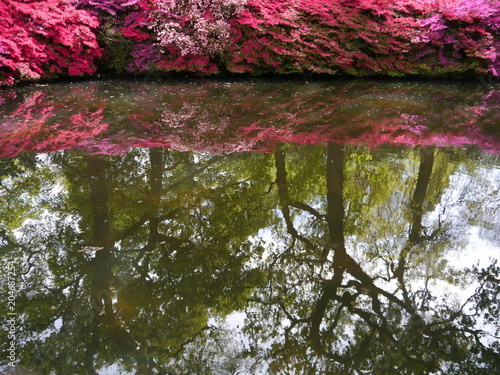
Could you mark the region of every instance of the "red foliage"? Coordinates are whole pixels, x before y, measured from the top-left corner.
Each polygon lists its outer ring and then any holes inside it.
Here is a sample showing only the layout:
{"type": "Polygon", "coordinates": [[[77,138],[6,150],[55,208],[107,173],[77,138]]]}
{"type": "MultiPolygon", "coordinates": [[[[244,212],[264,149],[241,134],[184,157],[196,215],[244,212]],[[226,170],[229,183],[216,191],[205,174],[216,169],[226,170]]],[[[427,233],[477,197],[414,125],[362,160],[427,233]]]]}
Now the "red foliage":
{"type": "Polygon", "coordinates": [[[100,19],[99,40],[105,48],[105,59],[112,70],[139,73],[154,71],[190,71],[205,74],[218,73],[220,67],[233,72],[271,73],[309,72],[334,74],[367,75],[377,74],[398,76],[411,74],[430,75],[444,75],[452,73],[476,73],[500,76],[500,0],[248,0],[242,12],[245,0],[188,0],[175,2],[166,0],[0,0],[0,84],[12,84],[15,79],[35,80],[48,74],[90,74],[95,71],[94,59],[101,55],[94,33],[100,19]]]}
{"type": "Polygon", "coordinates": [[[219,70],[215,63],[211,60],[209,56],[197,55],[190,53],[183,55],[177,47],[173,45],[171,45],[165,49],[165,53],[160,59],[156,66],[161,70],[182,72],[186,71],[193,72],[197,72],[203,74],[215,74],[219,72],[219,70]]]}
{"type": "Polygon", "coordinates": [[[97,19],[84,11],[78,10],[67,0],[46,0],[36,1],[0,0],[0,85],[13,84],[16,79],[31,80],[60,73],[75,75],[91,74],[95,72],[94,60],[101,56],[101,50],[97,43],[94,31],[99,25],[97,19]]]}
{"type": "Polygon", "coordinates": [[[230,69],[235,71],[259,69],[259,65],[271,65],[280,72],[309,71],[320,73],[332,73],[345,72],[357,74],[370,73],[397,74],[410,69],[408,63],[400,57],[408,51],[410,43],[409,37],[414,33],[415,24],[412,19],[402,17],[384,1],[376,0],[357,1],[355,5],[352,0],[341,0],[333,2],[328,0],[313,1],[309,0],[294,1],[278,0],[270,2],[262,0],[250,0],[246,11],[242,13],[234,24],[233,39],[236,45],[231,55],[230,69]]]}
{"type": "Polygon", "coordinates": [[[466,71],[487,72],[497,75],[500,56],[498,25],[500,2],[488,0],[426,0],[422,1],[406,0],[387,1],[383,0],[296,0],[249,0],[247,8],[233,24],[233,48],[230,55],[229,69],[233,71],[267,71],[290,72],[345,73],[357,75],[384,74],[394,75],[413,74],[441,74],[466,71]]]}
{"type": "Polygon", "coordinates": [[[500,1],[484,0],[428,0],[420,2],[409,2],[408,8],[414,9],[418,16],[419,33],[412,40],[420,44],[421,56],[426,56],[426,64],[439,63],[443,66],[453,65],[458,66],[473,65],[477,72],[484,73],[488,72],[495,76],[500,76],[500,1]]]}

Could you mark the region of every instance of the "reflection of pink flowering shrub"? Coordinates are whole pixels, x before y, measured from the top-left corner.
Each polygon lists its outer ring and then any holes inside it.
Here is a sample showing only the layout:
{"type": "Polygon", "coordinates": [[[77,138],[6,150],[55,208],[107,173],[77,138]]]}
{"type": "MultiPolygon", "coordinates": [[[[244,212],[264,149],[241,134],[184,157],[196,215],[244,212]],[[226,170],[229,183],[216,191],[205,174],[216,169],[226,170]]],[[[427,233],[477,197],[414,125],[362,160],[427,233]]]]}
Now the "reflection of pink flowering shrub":
{"type": "Polygon", "coordinates": [[[97,19],[85,11],[77,10],[69,0],[0,0],[0,85],[13,84],[16,79],[29,80],[34,80],[57,74],[81,75],[94,73],[96,69],[94,63],[95,59],[101,56],[101,50],[97,43],[94,31],[99,25],[97,19]]]}
{"type": "Polygon", "coordinates": [[[0,144],[1,156],[16,157],[21,151],[40,152],[51,152],[66,149],[73,149],[76,147],[80,147],[89,141],[93,144],[95,137],[107,129],[108,124],[102,122],[103,117],[102,110],[98,110],[93,112],[83,109],[81,113],[76,114],[48,126],[47,125],[54,116],[54,108],[48,108],[43,112],[41,117],[32,117],[24,113],[24,119],[16,122],[16,128],[9,131],[6,129],[0,129],[1,140],[0,144]]]}
{"type": "Polygon", "coordinates": [[[88,90],[82,90],[78,87],[69,87],[56,95],[52,95],[43,88],[39,90],[28,91],[26,95],[17,94],[13,91],[2,93],[0,97],[5,98],[6,106],[0,109],[0,155],[11,157],[17,156],[21,151],[44,152],[50,152],[65,149],[73,149],[88,141],[93,142],[96,136],[108,130],[108,124],[104,119],[104,104],[99,100],[95,100],[90,84],[88,90]],[[65,100],[71,102],[70,107],[65,100]],[[19,103],[15,107],[12,103],[19,103]],[[93,98],[93,103],[89,104],[93,98]]]}
{"type": "Polygon", "coordinates": [[[130,84],[125,97],[118,95],[114,84],[72,85],[52,93],[50,88],[38,88],[32,95],[12,97],[12,92],[0,92],[0,99],[5,105],[0,108],[0,156],[13,156],[23,150],[47,152],[62,149],[82,149],[95,153],[122,153],[131,147],[164,147],[217,154],[245,151],[271,151],[278,142],[312,143],[337,142],[362,144],[372,147],[385,144],[452,146],[476,145],[487,151],[500,152],[498,133],[499,96],[497,91],[473,94],[442,86],[371,85],[364,82],[327,86],[317,85],[257,85],[234,84],[230,86],[210,82],[202,85],[156,85],[152,91],[149,86],[130,84]]]}

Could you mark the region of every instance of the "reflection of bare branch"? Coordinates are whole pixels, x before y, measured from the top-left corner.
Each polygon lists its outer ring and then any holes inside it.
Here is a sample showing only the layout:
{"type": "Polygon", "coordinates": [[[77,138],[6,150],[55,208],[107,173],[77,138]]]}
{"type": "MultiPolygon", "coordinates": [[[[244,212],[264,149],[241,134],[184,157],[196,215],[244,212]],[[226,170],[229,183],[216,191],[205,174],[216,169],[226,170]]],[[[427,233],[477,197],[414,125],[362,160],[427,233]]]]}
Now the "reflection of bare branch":
{"type": "Polygon", "coordinates": [[[0,187],[1,187],[7,191],[7,192],[12,194],[12,190],[10,189],[6,186],[5,185],[3,182],[3,180],[0,180],[0,187]]]}
{"type": "Polygon", "coordinates": [[[265,301],[259,298],[255,297],[247,299],[249,303],[257,303],[264,306],[272,306],[277,305],[279,306],[281,310],[279,311],[283,312],[287,319],[294,325],[298,324],[299,323],[305,323],[310,321],[310,318],[304,319],[302,319],[298,317],[293,316],[287,309],[282,299],[278,297],[270,301],[265,301]]]}
{"type": "MultiPolygon", "coordinates": [[[[292,205],[292,201],[289,196],[288,187],[287,176],[284,151],[277,149],[274,154],[275,155],[276,181],[278,188],[278,194],[280,203],[280,207],[285,221],[288,233],[294,238],[303,243],[306,249],[311,252],[314,250],[314,246],[310,240],[298,233],[293,224],[290,212],[290,205],[292,205]]],[[[302,206],[299,202],[295,202],[299,207],[302,206]]],[[[311,208],[314,213],[315,211],[311,208]]]]}
{"type": "Polygon", "coordinates": [[[169,191],[181,186],[198,174],[199,174],[205,171],[206,169],[220,160],[221,160],[221,157],[218,157],[214,156],[201,167],[194,170],[184,176],[184,177],[168,186],[164,188],[164,190],[169,191]]]}
{"type": "Polygon", "coordinates": [[[342,282],[344,275],[344,270],[336,270],[334,275],[332,279],[328,280],[323,283],[323,291],[320,297],[317,301],[313,310],[310,316],[311,323],[311,327],[309,337],[310,340],[316,341],[320,340],[320,326],[325,314],[329,302],[333,300],[337,297],[336,293],[342,282]]]}
{"type": "Polygon", "coordinates": [[[312,207],[302,202],[297,201],[295,200],[291,200],[289,204],[291,206],[300,209],[309,213],[319,219],[323,219],[327,216],[325,215],[320,213],[312,207]]]}

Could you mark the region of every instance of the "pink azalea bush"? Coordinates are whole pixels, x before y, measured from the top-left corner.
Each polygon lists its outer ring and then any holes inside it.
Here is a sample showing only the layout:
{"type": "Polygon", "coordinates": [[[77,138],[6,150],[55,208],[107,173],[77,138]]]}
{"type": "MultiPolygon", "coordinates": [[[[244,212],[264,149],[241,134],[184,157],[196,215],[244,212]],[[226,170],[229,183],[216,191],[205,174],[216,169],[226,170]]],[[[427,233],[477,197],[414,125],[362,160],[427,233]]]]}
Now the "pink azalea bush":
{"type": "Polygon", "coordinates": [[[234,71],[251,71],[265,65],[280,72],[301,72],[306,71],[331,74],[339,72],[355,73],[359,71],[389,72],[407,69],[406,61],[399,57],[409,49],[409,36],[413,33],[412,23],[403,18],[396,18],[395,11],[379,0],[366,0],[354,3],[350,0],[331,1],[327,0],[303,1],[278,0],[270,2],[263,0],[249,0],[247,8],[235,22],[234,45],[229,68],[234,71]]]}
{"type": "Polygon", "coordinates": [[[125,72],[138,73],[154,70],[160,58],[159,50],[156,46],[154,35],[149,31],[149,27],[155,0],[73,0],[76,6],[89,12],[97,17],[101,21],[101,26],[97,34],[99,42],[104,47],[104,69],[119,73],[125,72]]]}
{"type": "Polygon", "coordinates": [[[489,73],[498,77],[500,1],[494,0],[426,0],[422,1],[410,0],[336,0],[273,0],[249,0],[246,9],[233,23],[233,42],[229,70],[237,72],[310,72],[334,74],[371,75],[375,74],[394,75],[418,74],[431,75],[464,72],[489,73]]]}
{"type": "Polygon", "coordinates": [[[91,74],[96,71],[95,60],[101,56],[101,48],[98,46],[94,31],[100,24],[95,17],[84,11],[77,10],[69,0],[42,0],[38,1],[30,0],[0,0],[0,85],[13,85],[16,79],[29,80],[34,80],[59,74],[78,75],[91,74]]]}
{"type": "Polygon", "coordinates": [[[247,0],[182,0],[178,1],[164,0],[155,0],[153,8],[150,26],[157,40],[157,45],[161,50],[164,56],[158,66],[161,70],[188,71],[193,71],[205,74],[214,74],[219,72],[218,64],[224,59],[230,42],[231,25],[229,21],[243,11],[247,0]]]}
{"type": "Polygon", "coordinates": [[[220,61],[226,50],[230,35],[231,26],[228,22],[229,18],[233,17],[243,10],[245,0],[191,0],[177,1],[155,0],[75,0],[78,7],[89,11],[98,16],[102,24],[99,34],[99,40],[105,48],[105,58],[108,66],[118,72],[125,71],[136,73],[160,71],[188,71],[211,74],[220,72],[215,62],[220,61]]]}
{"type": "Polygon", "coordinates": [[[0,85],[12,84],[17,80],[35,80],[49,76],[94,74],[97,62],[100,69],[116,73],[126,72],[136,74],[177,71],[204,74],[216,74],[224,71],[256,74],[267,73],[319,73],[363,76],[370,75],[423,75],[478,74],[498,77],[500,73],[500,0],[111,0],[0,0],[0,85]]]}
{"type": "Polygon", "coordinates": [[[419,50],[417,60],[424,63],[430,67],[438,70],[443,68],[454,67],[454,70],[473,69],[479,73],[489,73],[497,78],[500,74],[500,0],[423,0],[418,2],[414,1],[407,1],[407,6],[416,16],[418,29],[412,40],[417,45],[419,50]]]}

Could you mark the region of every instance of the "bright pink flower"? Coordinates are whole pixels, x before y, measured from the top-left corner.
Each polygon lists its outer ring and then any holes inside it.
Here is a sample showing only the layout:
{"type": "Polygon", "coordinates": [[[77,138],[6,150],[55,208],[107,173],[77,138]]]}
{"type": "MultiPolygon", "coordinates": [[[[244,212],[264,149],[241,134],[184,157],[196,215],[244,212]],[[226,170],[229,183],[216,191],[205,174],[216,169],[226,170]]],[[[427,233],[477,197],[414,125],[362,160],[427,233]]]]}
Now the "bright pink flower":
{"type": "Polygon", "coordinates": [[[85,11],[78,10],[67,0],[44,0],[38,1],[0,0],[0,35],[2,35],[0,57],[0,84],[12,84],[14,79],[29,80],[35,80],[51,74],[64,72],[71,75],[92,74],[95,70],[94,60],[101,56],[101,50],[97,43],[94,31],[99,25],[97,19],[85,11]]]}

